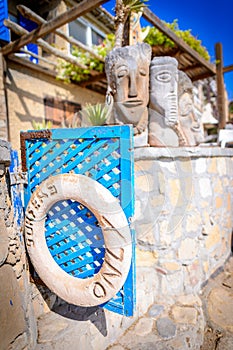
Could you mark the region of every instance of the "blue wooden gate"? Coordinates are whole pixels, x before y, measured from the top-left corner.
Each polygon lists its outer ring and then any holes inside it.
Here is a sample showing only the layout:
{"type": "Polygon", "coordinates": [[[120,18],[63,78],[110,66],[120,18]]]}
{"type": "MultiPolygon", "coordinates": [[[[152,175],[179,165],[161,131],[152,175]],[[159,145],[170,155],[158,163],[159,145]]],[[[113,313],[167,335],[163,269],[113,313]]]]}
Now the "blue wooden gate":
{"type": "MultiPolygon", "coordinates": [[[[133,165],[133,132],[131,126],[114,126],[112,127],[95,127],[72,129],[58,129],[35,131],[21,132],[21,145],[22,171],[27,172],[28,183],[25,187],[25,208],[28,203],[32,194],[38,185],[49,177],[60,174],[72,173],[85,175],[97,181],[109,190],[119,201],[130,226],[134,211],[134,188],[133,165]]],[[[91,277],[99,271],[103,262],[105,252],[103,235],[96,218],[92,212],[81,204],[71,200],[57,202],[48,212],[45,225],[45,236],[48,249],[59,266],[66,272],[77,278],[86,278],[91,277]]],[[[135,264],[134,231],[131,227],[133,247],[133,256],[130,270],[126,282],[116,296],[102,306],[110,310],[128,316],[133,315],[135,304],[135,264]]]]}

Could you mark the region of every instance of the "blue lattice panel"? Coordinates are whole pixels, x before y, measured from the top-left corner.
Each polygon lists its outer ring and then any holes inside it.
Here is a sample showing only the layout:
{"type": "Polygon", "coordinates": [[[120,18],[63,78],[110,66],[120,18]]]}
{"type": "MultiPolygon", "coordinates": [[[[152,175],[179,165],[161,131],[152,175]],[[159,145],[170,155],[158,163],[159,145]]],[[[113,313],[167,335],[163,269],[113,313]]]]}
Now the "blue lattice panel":
{"type": "MultiPolygon", "coordinates": [[[[99,182],[111,192],[113,196],[118,197],[129,223],[134,211],[133,179],[132,129],[128,126],[115,126],[113,127],[99,127],[72,129],[59,129],[39,131],[31,131],[21,134],[22,170],[28,172],[28,184],[25,188],[25,207],[34,191],[45,179],[51,176],[67,173],[83,174],[99,182]]],[[[67,273],[78,278],[86,278],[91,277],[99,271],[104,260],[105,251],[103,235],[97,219],[91,211],[81,204],[71,200],[57,202],[48,212],[45,227],[45,237],[48,248],[56,263],[67,273]]],[[[132,315],[135,302],[134,279],[134,254],[130,272],[124,286],[113,299],[104,305],[111,310],[126,315],[132,315]]],[[[131,230],[133,243],[134,239],[133,229],[131,230]]]]}

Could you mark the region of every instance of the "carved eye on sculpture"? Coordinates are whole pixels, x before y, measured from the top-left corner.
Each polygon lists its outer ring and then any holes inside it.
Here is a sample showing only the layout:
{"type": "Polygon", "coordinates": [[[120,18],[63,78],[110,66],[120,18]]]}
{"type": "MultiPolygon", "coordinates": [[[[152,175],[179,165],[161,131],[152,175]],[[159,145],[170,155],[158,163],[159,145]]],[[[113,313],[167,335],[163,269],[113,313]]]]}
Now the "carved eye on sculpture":
{"type": "Polygon", "coordinates": [[[169,82],[171,80],[172,76],[170,72],[168,71],[163,71],[161,72],[156,75],[156,79],[161,82],[169,82]]]}
{"type": "Polygon", "coordinates": [[[128,75],[128,69],[124,68],[122,69],[121,69],[117,72],[117,76],[118,78],[122,78],[128,75]]]}
{"type": "Polygon", "coordinates": [[[140,75],[143,76],[147,76],[147,71],[144,69],[142,67],[139,71],[140,75]]]}

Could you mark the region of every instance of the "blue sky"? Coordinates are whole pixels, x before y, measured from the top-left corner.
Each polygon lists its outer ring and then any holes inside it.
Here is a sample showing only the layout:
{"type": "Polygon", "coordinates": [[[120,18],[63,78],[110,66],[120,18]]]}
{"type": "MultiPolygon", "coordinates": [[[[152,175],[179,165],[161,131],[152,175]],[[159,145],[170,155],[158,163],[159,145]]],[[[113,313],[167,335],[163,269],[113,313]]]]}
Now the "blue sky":
{"type": "MultiPolygon", "coordinates": [[[[221,42],[223,46],[223,51],[224,67],[233,64],[233,0],[192,0],[188,2],[181,0],[149,0],[147,3],[151,11],[152,11],[161,19],[171,23],[174,19],[178,19],[179,28],[183,30],[191,29],[192,34],[200,40],[207,49],[211,57],[211,62],[214,63],[215,59],[215,43],[221,42]]],[[[229,99],[233,100],[233,71],[224,74],[224,79],[229,99]]],[[[109,11],[114,8],[115,1],[111,0],[103,6],[109,11]]]]}

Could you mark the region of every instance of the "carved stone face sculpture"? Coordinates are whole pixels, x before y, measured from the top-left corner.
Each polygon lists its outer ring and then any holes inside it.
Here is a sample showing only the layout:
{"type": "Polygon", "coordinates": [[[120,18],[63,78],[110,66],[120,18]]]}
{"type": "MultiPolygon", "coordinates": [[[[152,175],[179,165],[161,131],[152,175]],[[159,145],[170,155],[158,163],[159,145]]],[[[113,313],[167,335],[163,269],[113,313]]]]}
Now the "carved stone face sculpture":
{"type": "Polygon", "coordinates": [[[143,43],[132,46],[126,46],[121,48],[113,49],[106,58],[105,67],[109,87],[114,99],[113,118],[113,122],[117,124],[133,124],[134,128],[135,134],[140,133],[146,129],[148,122],[148,114],[147,107],[149,100],[149,68],[151,57],[151,50],[150,45],[143,43]]]}
{"type": "Polygon", "coordinates": [[[179,113],[179,120],[180,126],[182,130],[186,140],[186,144],[189,146],[195,146],[200,143],[204,141],[204,136],[200,121],[194,109],[193,102],[193,86],[191,81],[185,72],[179,71],[178,97],[179,113]]]}
{"type": "Polygon", "coordinates": [[[150,70],[150,108],[154,109],[156,110],[158,105],[162,111],[163,109],[166,126],[173,125],[177,120],[177,95],[178,77],[177,60],[171,57],[164,57],[157,57],[152,60],[150,70]]]}
{"type": "Polygon", "coordinates": [[[178,146],[179,142],[177,134],[174,129],[178,122],[178,103],[177,99],[178,79],[178,62],[175,58],[164,56],[166,57],[156,57],[152,60],[150,68],[150,101],[149,108],[150,106],[149,135],[149,144],[152,146],[178,146]]]}

